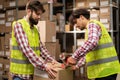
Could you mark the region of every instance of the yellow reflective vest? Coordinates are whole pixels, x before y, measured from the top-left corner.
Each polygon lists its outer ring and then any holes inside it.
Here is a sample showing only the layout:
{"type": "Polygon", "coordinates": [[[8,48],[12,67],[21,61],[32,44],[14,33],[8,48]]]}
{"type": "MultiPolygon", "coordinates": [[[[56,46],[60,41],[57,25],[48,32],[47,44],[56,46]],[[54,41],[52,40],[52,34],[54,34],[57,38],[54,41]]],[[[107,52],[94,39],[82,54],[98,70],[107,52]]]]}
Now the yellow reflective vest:
{"type": "MultiPolygon", "coordinates": [[[[89,79],[98,78],[105,77],[110,75],[115,74],[120,72],[120,66],[117,55],[116,51],[111,38],[109,35],[109,34],[105,28],[105,26],[101,23],[100,22],[95,20],[92,20],[88,23],[94,23],[100,26],[102,31],[101,30],[101,35],[100,39],[98,43],[98,45],[94,50],[89,52],[89,53],[86,54],[87,70],[87,74],[89,79]]],[[[86,32],[85,34],[85,38],[87,41],[88,37],[88,28],[86,32]]],[[[88,27],[88,25],[86,26],[88,27]]]]}
{"type": "MultiPolygon", "coordinates": [[[[17,74],[31,74],[31,76],[34,72],[34,66],[30,63],[28,59],[23,53],[18,45],[18,44],[15,37],[14,30],[14,26],[16,22],[15,22],[13,22],[12,27],[12,48],[11,53],[10,68],[10,72],[17,74]]],[[[24,19],[21,19],[17,21],[18,22],[21,24],[24,31],[27,36],[28,42],[30,43],[28,43],[33,50],[36,54],[37,55],[39,56],[40,55],[40,51],[39,48],[40,44],[39,41],[40,43],[39,38],[39,34],[35,26],[33,29],[30,29],[30,26],[28,22],[24,19]]]]}

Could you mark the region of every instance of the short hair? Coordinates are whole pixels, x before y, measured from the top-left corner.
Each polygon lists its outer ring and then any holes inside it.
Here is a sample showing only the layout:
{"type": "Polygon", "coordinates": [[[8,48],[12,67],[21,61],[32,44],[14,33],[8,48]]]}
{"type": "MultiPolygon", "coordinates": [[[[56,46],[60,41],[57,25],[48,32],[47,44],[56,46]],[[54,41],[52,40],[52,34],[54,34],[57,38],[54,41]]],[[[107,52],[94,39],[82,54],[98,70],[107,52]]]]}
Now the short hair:
{"type": "Polygon", "coordinates": [[[36,12],[39,10],[41,10],[43,14],[45,11],[45,10],[43,6],[40,1],[36,0],[29,0],[29,1],[26,6],[26,9],[30,9],[36,12]]]}
{"type": "Polygon", "coordinates": [[[83,15],[86,19],[90,19],[90,12],[86,9],[77,9],[73,11],[69,18],[70,25],[72,26],[76,23],[76,19],[80,17],[80,15],[83,15]]]}

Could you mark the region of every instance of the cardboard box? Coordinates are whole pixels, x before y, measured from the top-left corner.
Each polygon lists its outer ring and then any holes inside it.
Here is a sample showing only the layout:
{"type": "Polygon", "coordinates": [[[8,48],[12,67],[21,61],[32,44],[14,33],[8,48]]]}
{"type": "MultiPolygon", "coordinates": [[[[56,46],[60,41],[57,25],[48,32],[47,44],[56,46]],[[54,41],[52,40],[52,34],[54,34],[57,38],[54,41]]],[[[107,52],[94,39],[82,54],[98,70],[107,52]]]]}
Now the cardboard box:
{"type": "Polygon", "coordinates": [[[3,5],[1,3],[0,5],[0,9],[3,9],[3,5]]]}
{"type": "Polygon", "coordinates": [[[17,3],[16,0],[5,0],[4,3],[5,8],[6,7],[10,7],[21,6],[25,6],[28,1],[29,0],[17,0],[17,3]]]}
{"type": "Polygon", "coordinates": [[[10,60],[8,59],[3,59],[4,63],[3,62],[4,66],[4,71],[9,71],[10,64],[10,60]]]}
{"type": "Polygon", "coordinates": [[[6,12],[6,16],[16,16],[17,12],[16,9],[12,9],[14,10],[7,10],[6,12]]]}
{"type": "Polygon", "coordinates": [[[88,7],[99,7],[100,2],[99,4],[100,1],[98,0],[87,0],[88,7]]]}
{"type": "Polygon", "coordinates": [[[12,7],[16,6],[16,1],[14,0],[6,0],[4,1],[4,5],[5,9],[7,7],[12,7]]]}
{"type": "Polygon", "coordinates": [[[0,9],[3,9],[4,4],[3,6],[4,0],[0,0],[0,9]]]}
{"type": "MultiPolygon", "coordinates": [[[[73,71],[69,69],[64,69],[58,68],[57,71],[57,75],[56,79],[53,80],[73,80],[73,71]]],[[[32,80],[52,80],[54,79],[49,79],[46,72],[36,69],[35,68],[34,79],[32,80]]]]}
{"type": "Polygon", "coordinates": [[[10,56],[10,52],[11,53],[9,49],[9,51],[7,50],[6,49],[4,56],[8,58],[9,60],[10,56]]]}
{"type": "Polygon", "coordinates": [[[6,22],[5,25],[5,32],[12,32],[12,22],[6,22]]]}
{"type": "Polygon", "coordinates": [[[5,31],[5,25],[0,25],[0,33],[4,33],[5,31]]]}
{"type": "MultiPolygon", "coordinates": [[[[5,18],[1,18],[0,19],[0,33],[4,33],[5,31],[5,18]]],[[[1,15],[1,17],[5,16],[3,15],[1,15]]]]}
{"type": "Polygon", "coordinates": [[[7,10],[6,13],[6,22],[11,22],[17,19],[17,14],[18,16],[16,9],[12,9],[14,10],[7,10]]]}
{"type": "Polygon", "coordinates": [[[59,41],[55,42],[45,42],[45,46],[50,53],[51,56],[55,58],[53,59],[59,60],[59,56],[61,53],[60,48],[60,44],[57,42],[59,41]]]}
{"type": "Polygon", "coordinates": [[[102,15],[106,16],[110,16],[110,7],[101,7],[100,10],[100,17],[102,15]]]}
{"type": "MultiPolygon", "coordinates": [[[[26,17],[26,10],[19,10],[17,14],[17,19],[20,19],[24,17],[25,15],[26,17]]],[[[19,0],[21,1],[23,0],[19,0]]]]}
{"type": "Polygon", "coordinates": [[[5,9],[9,3],[8,4],[8,0],[4,0],[4,2],[3,3],[5,9]]]}
{"type": "Polygon", "coordinates": [[[110,16],[104,15],[100,15],[100,22],[103,23],[108,31],[110,30],[110,16]]]}
{"type": "Polygon", "coordinates": [[[9,16],[11,17],[7,17],[6,20],[7,22],[11,22],[17,19],[16,18],[15,16],[9,16]]]}
{"type": "Polygon", "coordinates": [[[11,36],[13,35],[9,34],[5,34],[5,51],[9,51],[10,49],[10,44],[11,36]]]}
{"type": "Polygon", "coordinates": [[[3,58],[0,58],[0,71],[3,71],[4,66],[3,68],[3,61],[4,63],[3,58]]]}
{"type": "Polygon", "coordinates": [[[0,19],[0,26],[4,26],[5,24],[5,19],[0,19]]]}
{"type": "Polygon", "coordinates": [[[110,0],[100,0],[100,6],[106,6],[110,5],[110,0]]]}
{"type": "Polygon", "coordinates": [[[18,0],[18,4],[17,2],[18,6],[26,6],[26,5],[29,0],[18,0]]]}
{"type": "Polygon", "coordinates": [[[8,7],[9,5],[9,4],[8,0],[4,0],[4,1],[3,5],[4,3],[4,8],[8,7]]]}
{"type": "Polygon", "coordinates": [[[0,37],[0,51],[4,51],[4,44],[5,40],[4,42],[5,38],[6,37],[0,37]]]}
{"type": "Polygon", "coordinates": [[[10,1],[9,1],[8,5],[9,3],[9,7],[17,6],[16,5],[16,1],[14,0],[10,1]]]}
{"type": "Polygon", "coordinates": [[[110,16],[100,15],[100,22],[103,23],[110,23],[110,16]]]}
{"type": "Polygon", "coordinates": [[[26,11],[24,10],[19,10],[17,13],[16,9],[12,10],[7,10],[6,13],[6,21],[9,22],[23,18],[26,14],[26,11]]]}
{"type": "Polygon", "coordinates": [[[0,19],[5,19],[5,13],[0,13],[0,19]]]}
{"type": "Polygon", "coordinates": [[[76,0],[75,5],[76,3],[76,8],[84,8],[88,7],[87,2],[87,0],[76,0]]]}
{"type": "Polygon", "coordinates": [[[0,51],[0,56],[3,57],[4,57],[5,53],[4,49],[3,52],[1,49],[0,51]]]}
{"type": "Polygon", "coordinates": [[[45,42],[45,46],[50,53],[51,56],[55,58],[56,56],[56,42],[45,42]]]}
{"type": "Polygon", "coordinates": [[[111,4],[115,6],[120,6],[118,5],[117,4],[117,0],[111,0],[111,3],[110,0],[100,0],[100,6],[107,6],[111,5],[111,4]]]}
{"type": "Polygon", "coordinates": [[[40,38],[42,42],[56,42],[56,27],[55,22],[45,21],[39,21],[38,25],[36,26],[38,26],[38,30],[40,34],[40,38]]]}

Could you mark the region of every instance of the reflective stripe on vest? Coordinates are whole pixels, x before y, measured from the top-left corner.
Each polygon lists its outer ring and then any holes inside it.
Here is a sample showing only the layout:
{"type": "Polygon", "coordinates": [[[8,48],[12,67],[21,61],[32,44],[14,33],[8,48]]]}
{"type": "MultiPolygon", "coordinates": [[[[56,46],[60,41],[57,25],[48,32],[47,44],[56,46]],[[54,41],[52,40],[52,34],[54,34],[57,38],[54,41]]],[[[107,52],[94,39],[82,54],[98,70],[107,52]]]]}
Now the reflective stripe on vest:
{"type": "Polygon", "coordinates": [[[118,60],[118,57],[116,56],[112,57],[103,59],[97,60],[90,62],[87,63],[87,66],[91,66],[99,64],[105,63],[113,61],[118,60]]]}
{"type": "Polygon", "coordinates": [[[20,60],[12,58],[11,57],[11,62],[15,63],[24,64],[32,64],[28,61],[30,60],[20,60]]]}
{"type": "MultiPolygon", "coordinates": [[[[12,46],[12,50],[18,50],[21,49],[17,46],[12,46]]],[[[39,47],[30,47],[34,50],[39,50],[39,47]]]]}
{"type": "Polygon", "coordinates": [[[106,48],[114,46],[115,45],[111,42],[109,43],[102,44],[96,47],[95,50],[106,48]]]}
{"type": "MultiPolygon", "coordinates": [[[[118,59],[115,55],[115,57],[108,58],[99,60],[97,60],[90,62],[87,63],[87,66],[90,66],[99,64],[108,62],[117,60],[118,59]]],[[[102,44],[96,47],[95,50],[102,49],[114,46],[112,42],[110,43],[102,44]]]]}

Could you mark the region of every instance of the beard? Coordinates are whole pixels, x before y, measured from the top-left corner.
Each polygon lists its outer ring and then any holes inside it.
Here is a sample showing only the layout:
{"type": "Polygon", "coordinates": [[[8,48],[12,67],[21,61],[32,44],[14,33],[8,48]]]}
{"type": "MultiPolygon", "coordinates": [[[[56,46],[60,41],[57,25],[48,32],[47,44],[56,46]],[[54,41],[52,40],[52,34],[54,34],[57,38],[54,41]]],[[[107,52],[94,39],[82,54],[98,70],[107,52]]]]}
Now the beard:
{"type": "Polygon", "coordinates": [[[32,28],[34,26],[32,25],[37,25],[38,24],[38,20],[36,19],[37,20],[33,19],[32,14],[31,15],[29,18],[29,21],[32,28]]]}

